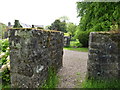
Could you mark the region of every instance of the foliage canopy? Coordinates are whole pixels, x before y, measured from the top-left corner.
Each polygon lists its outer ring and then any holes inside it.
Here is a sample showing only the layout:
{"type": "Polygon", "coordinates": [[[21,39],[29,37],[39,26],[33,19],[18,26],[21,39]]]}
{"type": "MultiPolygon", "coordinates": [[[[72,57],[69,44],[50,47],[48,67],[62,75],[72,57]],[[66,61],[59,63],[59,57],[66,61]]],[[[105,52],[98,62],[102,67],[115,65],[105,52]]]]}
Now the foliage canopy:
{"type": "Polygon", "coordinates": [[[92,31],[108,31],[110,30],[110,26],[113,25],[118,25],[120,29],[120,2],[78,2],[77,5],[78,17],[81,17],[80,22],[80,30],[83,31],[91,30],[92,31]]]}
{"type": "Polygon", "coordinates": [[[68,23],[67,24],[67,29],[66,30],[72,35],[70,36],[74,36],[76,29],[77,26],[70,22],[68,23]]]}
{"type": "Polygon", "coordinates": [[[85,40],[82,40],[85,38],[86,42],[88,42],[88,36],[91,31],[108,31],[112,29],[112,30],[115,29],[120,29],[120,2],[77,2],[77,7],[78,17],[80,17],[79,29],[77,29],[76,34],[76,36],[75,37],[79,39],[79,40],[85,47],[88,46],[88,43],[83,43],[81,42],[85,40]],[[83,36],[84,36],[86,37],[82,37],[83,36]]]}
{"type": "Polygon", "coordinates": [[[7,26],[5,24],[1,23],[0,24],[0,39],[4,38],[5,35],[7,30],[7,26]]]}
{"type": "Polygon", "coordinates": [[[58,19],[57,19],[50,25],[52,26],[48,27],[48,29],[52,30],[63,31],[61,32],[66,32],[66,21],[62,21],[62,22],[58,19]]]}

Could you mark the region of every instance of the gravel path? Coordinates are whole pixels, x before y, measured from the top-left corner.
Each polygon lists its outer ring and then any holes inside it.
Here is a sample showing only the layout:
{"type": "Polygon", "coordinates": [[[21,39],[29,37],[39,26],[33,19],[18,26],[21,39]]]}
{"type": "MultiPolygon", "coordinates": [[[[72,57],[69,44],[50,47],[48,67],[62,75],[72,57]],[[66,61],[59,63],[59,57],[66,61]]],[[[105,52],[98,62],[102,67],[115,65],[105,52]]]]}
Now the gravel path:
{"type": "Polygon", "coordinates": [[[59,88],[76,88],[80,87],[79,88],[81,87],[81,83],[84,79],[86,73],[87,67],[87,63],[88,53],[86,52],[81,52],[68,50],[64,50],[63,62],[63,66],[58,73],[59,78],[60,76],[60,81],[58,87],[59,88]]]}

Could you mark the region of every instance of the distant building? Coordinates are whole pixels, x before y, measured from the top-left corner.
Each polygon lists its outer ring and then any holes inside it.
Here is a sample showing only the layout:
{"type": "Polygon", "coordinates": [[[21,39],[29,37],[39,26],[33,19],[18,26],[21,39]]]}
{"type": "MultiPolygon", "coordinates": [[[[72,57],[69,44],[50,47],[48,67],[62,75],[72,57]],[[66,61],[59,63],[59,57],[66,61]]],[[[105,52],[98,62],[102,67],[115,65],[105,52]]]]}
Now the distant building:
{"type": "MultiPolygon", "coordinates": [[[[6,26],[7,28],[7,30],[11,28],[15,28],[13,27],[18,28],[33,28],[40,29],[44,29],[44,26],[42,25],[31,25],[23,23],[18,20],[15,20],[14,24],[16,25],[11,25],[11,22],[8,22],[8,26],[6,26]]],[[[5,31],[4,38],[7,38],[8,36],[8,31],[5,31]]]]}
{"type": "Polygon", "coordinates": [[[44,29],[44,26],[42,25],[32,25],[32,27],[39,29],[44,29]]]}
{"type": "Polygon", "coordinates": [[[35,27],[39,27],[43,28],[45,26],[41,25],[34,25],[35,27]]]}
{"type": "MultiPolygon", "coordinates": [[[[15,23],[17,21],[20,25],[21,26],[23,27],[21,28],[32,28],[35,27],[33,28],[43,29],[45,27],[42,25],[31,25],[23,23],[18,20],[15,20],[15,23]]],[[[8,22],[8,23],[8,28],[13,28],[15,26],[10,24],[12,23],[8,22]]]]}
{"type": "Polygon", "coordinates": [[[20,22],[20,24],[22,27],[23,28],[32,28],[32,25],[26,24],[20,22]]]}

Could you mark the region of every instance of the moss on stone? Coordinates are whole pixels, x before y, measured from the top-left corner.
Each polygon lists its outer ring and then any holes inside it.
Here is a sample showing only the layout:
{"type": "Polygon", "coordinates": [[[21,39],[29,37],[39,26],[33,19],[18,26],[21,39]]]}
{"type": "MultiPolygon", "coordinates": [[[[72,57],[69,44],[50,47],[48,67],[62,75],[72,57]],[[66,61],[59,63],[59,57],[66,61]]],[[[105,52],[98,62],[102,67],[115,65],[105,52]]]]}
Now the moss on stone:
{"type": "Polygon", "coordinates": [[[60,32],[62,31],[50,30],[39,29],[33,28],[10,28],[10,30],[41,30],[47,32],[60,32]]]}
{"type": "Polygon", "coordinates": [[[110,37],[112,40],[113,41],[116,43],[117,43],[119,49],[120,47],[120,33],[114,33],[116,34],[111,34],[110,37]]]}
{"type": "Polygon", "coordinates": [[[90,43],[89,55],[89,59],[88,62],[91,62],[89,63],[88,64],[88,70],[87,77],[89,78],[93,77],[95,78],[106,79],[115,78],[115,79],[119,78],[119,71],[118,67],[119,61],[118,62],[120,50],[120,33],[118,32],[94,32],[96,33],[91,33],[90,40],[91,38],[90,43]],[[96,40],[93,42],[91,42],[95,37],[96,40]],[[93,54],[97,54],[97,57],[93,55],[93,54]],[[91,50],[96,49],[93,51],[91,50]],[[92,36],[93,35],[95,36],[92,36]],[[101,52],[98,52],[99,51],[101,52]],[[96,53],[97,52],[99,53],[96,53]],[[95,61],[96,60],[98,61],[95,61]]]}
{"type": "Polygon", "coordinates": [[[21,47],[21,46],[18,42],[16,45],[16,48],[20,49],[21,47]]]}

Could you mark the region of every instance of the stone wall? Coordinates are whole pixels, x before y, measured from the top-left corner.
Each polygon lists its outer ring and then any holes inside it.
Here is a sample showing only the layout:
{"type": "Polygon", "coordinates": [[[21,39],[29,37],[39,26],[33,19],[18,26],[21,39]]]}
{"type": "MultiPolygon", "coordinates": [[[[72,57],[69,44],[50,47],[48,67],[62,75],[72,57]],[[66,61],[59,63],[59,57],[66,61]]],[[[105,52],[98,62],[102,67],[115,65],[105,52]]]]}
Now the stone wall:
{"type": "Polygon", "coordinates": [[[42,84],[47,78],[48,74],[48,68],[51,66],[55,67],[57,70],[62,66],[63,48],[63,42],[64,38],[63,33],[55,31],[36,30],[34,29],[11,29],[9,30],[9,34],[10,50],[10,57],[11,63],[10,61],[11,71],[11,86],[14,88],[36,88],[42,84]]]}
{"type": "Polygon", "coordinates": [[[89,48],[89,58],[87,64],[89,65],[87,66],[88,70],[87,75],[88,73],[88,78],[106,79],[120,79],[120,33],[109,33],[111,32],[104,33],[92,32],[91,34],[90,32],[89,48]]]}

